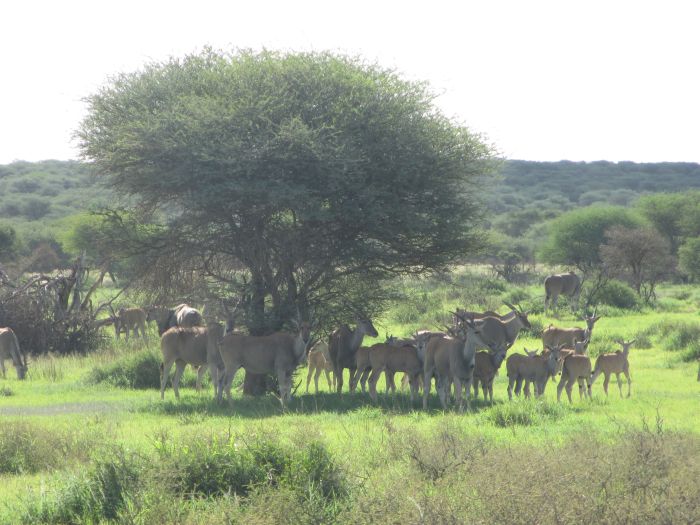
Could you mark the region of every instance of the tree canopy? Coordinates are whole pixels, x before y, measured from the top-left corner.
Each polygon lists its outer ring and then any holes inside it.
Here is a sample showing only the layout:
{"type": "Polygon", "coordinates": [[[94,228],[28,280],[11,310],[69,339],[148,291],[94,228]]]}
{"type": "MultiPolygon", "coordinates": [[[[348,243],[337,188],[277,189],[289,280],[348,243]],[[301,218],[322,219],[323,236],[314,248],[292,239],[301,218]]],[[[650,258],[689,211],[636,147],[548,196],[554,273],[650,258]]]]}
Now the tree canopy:
{"type": "Polygon", "coordinates": [[[432,272],[471,253],[481,243],[475,227],[480,215],[479,196],[483,191],[482,177],[492,169],[492,150],[479,136],[442,115],[433,104],[434,97],[426,84],[405,80],[392,71],[351,58],[324,53],[295,54],[240,52],[231,54],[208,49],[200,53],[147,66],[141,71],[119,75],[88,99],[88,114],[77,133],[84,155],[129,207],[128,215],[115,213],[124,234],[113,243],[117,249],[140,254],[145,284],[166,289],[191,282],[195,273],[247,297],[254,332],[277,325],[296,307],[305,307],[322,300],[371,310],[374,299],[382,297],[378,285],[390,274],[432,272]]]}
{"type": "Polygon", "coordinates": [[[630,228],[642,225],[641,219],[625,208],[608,206],[595,206],[573,210],[564,214],[553,220],[550,224],[548,238],[542,249],[541,256],[544,261],[553,264],[561,264],[574,266],[586,274],[599,267],[601,263],[600,246],[606,242],[606,233],[612,226],[623,226],[630,228]]]}

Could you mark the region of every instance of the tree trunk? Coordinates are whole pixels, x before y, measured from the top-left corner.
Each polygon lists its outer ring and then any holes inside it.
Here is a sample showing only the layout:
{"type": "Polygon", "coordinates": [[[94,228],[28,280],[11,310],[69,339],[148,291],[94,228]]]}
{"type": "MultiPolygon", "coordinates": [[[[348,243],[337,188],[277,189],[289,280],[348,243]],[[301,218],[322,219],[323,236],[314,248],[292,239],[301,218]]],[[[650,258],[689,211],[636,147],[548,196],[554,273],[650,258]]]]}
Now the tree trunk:
{"type": "MultiPolygon", "coordinates": [[[[251,303],[251,319],[252,321],[250,329],[251,335],[262,335],[266,332],[264,304],[265,298],[265,288],[262,276],[254,272],[252,280],[253,293],[251,303]]],[[[246,371],[243,386],[243,392],[245,395],[258,396],[264,395],[268,390],[269,383],[265,374],[253,374],[246,371]]]]}

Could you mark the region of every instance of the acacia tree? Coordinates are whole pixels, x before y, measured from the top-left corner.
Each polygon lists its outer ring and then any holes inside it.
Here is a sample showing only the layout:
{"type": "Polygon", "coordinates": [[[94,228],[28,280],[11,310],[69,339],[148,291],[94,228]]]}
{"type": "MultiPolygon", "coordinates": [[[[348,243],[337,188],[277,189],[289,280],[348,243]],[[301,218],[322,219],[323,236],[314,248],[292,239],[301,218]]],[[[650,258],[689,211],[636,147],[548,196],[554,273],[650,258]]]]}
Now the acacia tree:
{"type": "Polygon", "coordinates": [[[670,242],[654,229],[647,227],[630,228],[618,225],[611,228],[606,232],[607,242],[600,247],[600,255],[602,260],[611,272],[627,278],[640,296],[648,303],[656,298],[655,288],[659,281],[673,271],[675,264],[670,252],[670,242]]]}
{"type": "Polygon", "coordinates": [[[181,288],[201,286],[202,281],[244,296],[250,332],[260,334],[279,327],[298,307],[304,314],[310,306],[332,304],[335,322],[353,317],[353,307],[372,311],[383,298],[381,283],[393,274],[430,272],[460,259],[478,247],[480,239],[474,228],[479,216],[480,179],[492,168],[492,150],[480,137],[443,116],[433,105],[434,98],[426,84],[407,81],[391,71],[353,59],[324,53],[291,54],[242,52],[231,54],[208,49],[201,53],[147,66],[141,71],[120,75],[88,99],[88,114],[77,133],[84,156],[93,162],[99,174],[127,202],[126,211],[110,212],[121,233],[112,235],[117,250],[140,264],[142,282],[152,288],[182,292],[181,288]]]}
{"type": "Polygon", "coordinates": [[[591,206],[570,211],[556,218],[549,224],[548,237],[540,252],[540,257],[544,262],[575,267],[582,272],[584,279],[590,282],[586,296],[586,308],[594,302],[599,291],[606,283],[610,276],[600,256],[600,246],[606,242],[606,232],[612,227],[618,225],[629,227],[640,226],[641,220],[627,209],[613,206],[591,206]]]}

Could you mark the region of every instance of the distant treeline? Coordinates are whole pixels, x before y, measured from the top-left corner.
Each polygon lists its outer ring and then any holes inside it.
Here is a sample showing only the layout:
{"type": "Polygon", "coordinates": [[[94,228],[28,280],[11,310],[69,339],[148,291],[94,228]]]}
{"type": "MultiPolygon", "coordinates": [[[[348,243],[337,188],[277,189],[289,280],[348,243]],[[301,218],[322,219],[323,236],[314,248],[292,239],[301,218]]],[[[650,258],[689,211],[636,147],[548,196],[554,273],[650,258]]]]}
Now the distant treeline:
{"type": "MultiPolygon", "coordinates": [[[[700,189],[700,163],[646,163],[597,161],[593,162],[540,162],[516,160],[507,160],[502,165],[499,179],[488,201],[490,213],[496,214],[532,206],[540,208],[569,208],[589,205],[596,202],[626,206],[642,194],[700,189]]],[[[39,162],[19,161],[0,166],[0,218],[13,222],[38,221],[44,219],[56,219],[94,207],[109,201],[104,191],[97,188],[88,164],[77,161],[48,160],[39,162]]]]}
{"type": "Polygon", "coordinates": [[[515,209],[534,206],[538,208],[567,208],[585,206],[598,202],[626,206],[641,195],[660,192],[675,192],[690,189],[700,189],[700,164],[667,162],[659,163],[610,162],[606,161],[586,162],[561,161],[557,162],[539,162],[516,160],[505,161],[501,171],[501,180],[494,188],[489,201],[489,208],[492,213],[498,214],[515,209]]]}

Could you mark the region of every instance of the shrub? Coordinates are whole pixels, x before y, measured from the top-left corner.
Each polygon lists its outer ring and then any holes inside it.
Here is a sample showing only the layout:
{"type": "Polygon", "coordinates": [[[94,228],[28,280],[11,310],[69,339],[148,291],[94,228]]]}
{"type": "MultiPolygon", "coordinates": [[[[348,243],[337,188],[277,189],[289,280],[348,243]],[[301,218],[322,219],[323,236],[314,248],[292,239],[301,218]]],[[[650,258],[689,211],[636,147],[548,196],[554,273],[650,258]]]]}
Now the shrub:
{"type": "MultiPolygon", "coordinates": [[[[554,420],[560,418],[563,414],[565,409],[560,405],[534,400],[522,400],[522,402],[509,403],[505,403],[494,406],[490,411],[486,413],[486,419],[496,426],[505,428],[516,426],[529,426],[539,424],[546,420],[554,420]]],[[[533,386],[531,385],[531,393],[533,386]]]]}
{"type": "Polygon", "coordinates": [[[23,515],[20,519],[24,523],[98,523],[117,520],[129,501],[138,494],[142,486],[140,472],[144,467],[138,457],[116,450],[108,458],[97,460],[85,475],[76,474],[64,479],[54,490],[28,501],[23,515]]]}
{"type": "Polygon", "coordinates": [[[95,433],[93,429],[88,432],[78,429],[67,430],[53,426],[49,427],[24,421],[5,421],[0,427],[0,474],[24,474],[64,467],[72,461],[80,462],[88,460],[89,451],[93,449],[100,443],[102,436],[95,433]]]}
{"type": "Polygon", "coordinates": [[[595,300],[600,303],[619,308],[628,309],[633,309],[639,307],[639,302],[638,297],[632,288],[620,281],[616,280],[611,280],[598,290],[596,294],[595,300]]]}
{"type": "MultiPolygon", "coordinates": [[[[160,389],[160,366],[162,362],[162,356],[159,350],[152,348],[123,356],[108,364],[93,368],[87,377],[86,381],[91,384],[103,383],[122,388],[149,389],[153,388],[160,389]]],[[[196,377],[188,366],[180,381],[180,387],[194,387],[196,383],[196,377]]],[[[205,375],[205,382],[209,376],[205,375]]]]}

